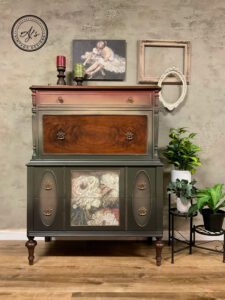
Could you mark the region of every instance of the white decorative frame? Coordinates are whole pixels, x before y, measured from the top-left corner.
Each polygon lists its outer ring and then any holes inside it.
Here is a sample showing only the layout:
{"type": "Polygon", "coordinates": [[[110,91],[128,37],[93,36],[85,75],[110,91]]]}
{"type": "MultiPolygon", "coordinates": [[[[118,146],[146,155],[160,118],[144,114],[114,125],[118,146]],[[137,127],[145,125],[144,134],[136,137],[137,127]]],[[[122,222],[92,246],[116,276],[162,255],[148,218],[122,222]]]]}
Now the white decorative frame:
{"type": "Polygon", "coordinates": [[[176,76],[182,83],[182,91],[180,97],[173,103],[169,103],[164,99],[162,95],[162,91],[160,91],[159,95],[159,99],[167,109],[171,111],[172,110],[182,103],[187,93],[187,83],[186,79],[182,73],[175,67],[170,67],[172,68],[168,68],[161,76],[159,80],[158,85],[160,87],[162,87],[162,83],[164,82],[166,78],[172,75],[176,76]]]}
{"type": "MultiPolygon", "coordinates": [[[[159,76],[155,76],[150,74],[145,75],[145,51],[146,47],[152,47],[159,48],[159,52],[161,48],[179,48],[183,49],[183,69],[182,71],[186,79],[186,82],[189,83],[190,81],[190,69],[191,49],[191,45],[190,41],[177,41],[149,40],[141,40],[139,41],[138,42],[138,82],[141,83],[157,83],[159,80],[159,76]]],[[[182,83],[179,81],[177,81],[177,78],[172,77],[166,79],[165,83],[182,83]]]]}

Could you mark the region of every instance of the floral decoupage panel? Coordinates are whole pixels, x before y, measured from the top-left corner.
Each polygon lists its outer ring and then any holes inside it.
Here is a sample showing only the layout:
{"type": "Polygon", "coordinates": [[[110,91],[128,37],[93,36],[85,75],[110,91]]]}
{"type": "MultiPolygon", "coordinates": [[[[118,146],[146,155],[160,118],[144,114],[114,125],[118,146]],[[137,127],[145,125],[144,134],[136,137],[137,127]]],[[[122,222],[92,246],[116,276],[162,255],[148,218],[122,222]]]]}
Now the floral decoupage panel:
{"type": "Polygon", "coordinates": [[[104,171],[82,171],[74,171],[72,172],[71,211],[71,226],[119,226],[119,171],[110,171],[112,170],[104,171]]]}

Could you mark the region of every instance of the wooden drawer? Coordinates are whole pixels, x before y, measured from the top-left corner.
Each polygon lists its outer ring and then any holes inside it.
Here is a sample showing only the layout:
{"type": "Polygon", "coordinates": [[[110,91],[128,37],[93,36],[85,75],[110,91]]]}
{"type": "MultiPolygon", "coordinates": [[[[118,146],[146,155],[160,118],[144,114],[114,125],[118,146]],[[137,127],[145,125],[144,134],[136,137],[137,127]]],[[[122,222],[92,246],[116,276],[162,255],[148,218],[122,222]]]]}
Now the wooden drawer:
{"type": "Polygon", "coordinates": [[[83,92],[78,91],[78,92],[65,93],[65,94],[56,92],[52,93],[48,92],[42,92],[38,93],[36,98],[37,102],[37,105],[70,105],[89,106],[87,107],[94,106],[106,106],[104,105],[116,106],[120,105],[125,106],[152,106],[152,94],[148,92],[138,91],[140,92],[112,92],[106,92],[102,93],[96,92],[83,92]]]}
{"type": "Polygon", "coordinates": [[[115,154],[127,154],[147,154],[148,148],[148,119],[147,115],[43,115],[43,150],[44,154],[115,154]]]}

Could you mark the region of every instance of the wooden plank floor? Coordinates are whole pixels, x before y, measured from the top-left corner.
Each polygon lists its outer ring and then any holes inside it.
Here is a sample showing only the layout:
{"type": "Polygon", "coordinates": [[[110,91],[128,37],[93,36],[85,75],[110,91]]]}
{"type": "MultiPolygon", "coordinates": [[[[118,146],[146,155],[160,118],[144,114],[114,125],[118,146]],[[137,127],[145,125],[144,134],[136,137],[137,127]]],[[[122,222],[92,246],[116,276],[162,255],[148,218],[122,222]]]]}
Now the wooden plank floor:
{"type": "Polygon", "coordinates": [[[83,242],[79,241],[54,241],[50,243],[44,243],[44,241],[38,241],[38,245],[35,250],[35,265],[29,266],[27,262],[27,252],[23,241],[0,241],[0,299],[8,300],[23,299],[29,300],[70,299],[74,300],[95,299],[120,299],[124,300],[163,299],[225,299],[225,265],[222,261],[222,254],[214,253],[199,249],[194,249],[193,254],[189,256],[186,250],[175,255],[175,264],[170,264],[170,248],[165,246],[163,252],[163,263],[161,267],[155,266],[155,251],[154,246],[144,242],[98,241],[83,242]]]}

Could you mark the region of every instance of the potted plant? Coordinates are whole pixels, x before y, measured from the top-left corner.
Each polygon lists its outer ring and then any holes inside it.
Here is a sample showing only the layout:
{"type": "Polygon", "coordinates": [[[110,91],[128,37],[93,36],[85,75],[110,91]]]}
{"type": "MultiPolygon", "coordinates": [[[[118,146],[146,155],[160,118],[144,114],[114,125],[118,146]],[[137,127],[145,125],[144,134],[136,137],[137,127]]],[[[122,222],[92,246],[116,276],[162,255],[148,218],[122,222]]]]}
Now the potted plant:
{"type": "Polygon", "coordinates": [[[200,159],[197,154],[201,150],[199,146],[195,145],[192,141],[196,134],[197,133],[190,133],[184,128],[171,128],[169,135],[170,140],[165,150],[162,152],[163,156],[167,159],[169,163],[173,165],[176,169],[171,171],[171,178],[172,182],[175,182],[177,178],[180,179],[185,179],[191,182],[191,174],[195,173],[197,167],[201,165],[200,159]]]}
{"type": "Polygon", "coordinates": [[[217,184],[212,187],[207,188],[203,189],[197,191],[196,199],[196,203],[192,205],[189,209],[188,214],[190,215],[196,212],[196,211],[200,211],[203,216],[204,225],[206,230],[213,232],[218,232],[222,229],[225,213],[225,211],[221,209],[221,208],[225,207],[225,194],[223,191],[223,184],[217,184]]]}
{"type": "Polygon", "coordinates": [[[194,185],[195,185],[196,181],[189,182],[188,180],[180,180],[178,179],[174,182],[170,182],[167,189],[167,193],[170,194],[175,194],[177,198],[176,200],[177,204],[177,210],[182,213],[188,213],[188,211],[191,206],[191,204],[190,199],[194,197],[195,197],[197,189],[196,188],[194,185]]]}

